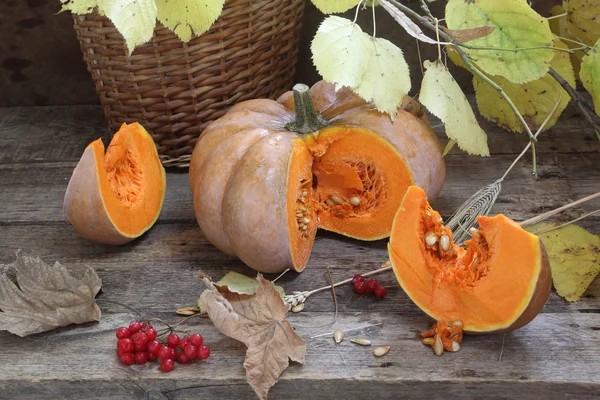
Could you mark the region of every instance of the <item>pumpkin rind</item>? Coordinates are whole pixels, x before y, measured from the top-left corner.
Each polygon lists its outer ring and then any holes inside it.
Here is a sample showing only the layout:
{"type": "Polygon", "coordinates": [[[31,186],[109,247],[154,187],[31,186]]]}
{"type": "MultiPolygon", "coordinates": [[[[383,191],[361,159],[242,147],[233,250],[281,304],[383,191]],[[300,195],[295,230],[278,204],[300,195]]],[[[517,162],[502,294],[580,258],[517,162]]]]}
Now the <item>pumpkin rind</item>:
{"type": "Polygon", "coordinates": [[[525,231],[516,223],[502,215],[477,218],[481,228],[480,235],[465,243],[473,248],[466,250],[455,246],[449,251],[447,256],[437,255],[436,251],[425,244],[424,237],[432,225],[427,222],[428,215],[438,215],[429,208],[424,191],[417,187],[410,187],[407,192],[395,217],[388,249],[393,268],[400,285],[415,304],[434,319],[450,321],[459,320],[463,322],[465,333],[489,333],[511,331],[527,324],[539,313],[549,296],[551,283],[551,275],[547,255],[539,238],[525,231]],[[479,261],[470,258],[481,244],[482,253],[479,261]],[[477,261],[477,274],[469,269],[468,261],[477,261]],[[464,281],[474,276],[473,280],[464,281]]]}

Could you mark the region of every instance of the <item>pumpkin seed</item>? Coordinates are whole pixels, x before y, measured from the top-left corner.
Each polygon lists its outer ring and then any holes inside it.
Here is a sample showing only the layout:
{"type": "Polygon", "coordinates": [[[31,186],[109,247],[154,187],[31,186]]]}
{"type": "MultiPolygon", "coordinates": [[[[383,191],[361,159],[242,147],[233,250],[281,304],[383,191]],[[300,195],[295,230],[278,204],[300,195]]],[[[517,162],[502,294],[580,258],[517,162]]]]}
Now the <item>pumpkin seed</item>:
{"type": "Polygon", "coordinates": [[[438,239],[434,232],[428,232],[425,236],[425,241],[427,246],[429,247],[434,246],[438,239]]]}
{"type": "Polygon", "coordinates": [[[302,222],[306,223],[304,224],[309,224],[311,220],[309,219],[311,218],[305,217],[302,219],[302,222]]]}
{"type": "Polygon", "coordinates": [[[178,315],[189,316],[193,315],[200,311],[197,307],[186,307],[176,310],[176,312],[178,315]]]}
{"type": "Polygon", "coordinates": [[[457,320],[453,322],[452,321],[452,326],[461,327],[462,329],[463,324],[461,320],[457,320]]]}
{"type": "Polygon", "coordinates": [[[339,344],[343,339],[344,338],[344,334],[342,330],[336,330],[335,332],[334,330],[333,336],[335,343],[339,344]]]}
{"type": "Polygon", "coordinates": [[[357,196],[353,196],[347,201],[353,206],[359,206],[360,204],[360,198],[357,196]]]}
{"type": "Polygon", "coordinates": [[[452,343],[452,351],[454,352],[458,352],[460,349],[460,344],[458,342],[454,341],[452,343]]]}
{"type": "Polygon", "coordinates": [[[297,305],[293,307],[292,307],[291,311],[295,313],[297,313],[303,311],[304,307],[305,307],[304,303],[301,303],[297,305]]]}
{"type": "Polygon", "coordinates": [[[439,335],[436,335],[435,338],[435,342],[433,348],[434,352],[437,356],[441,356],[443,354],[444,350],[442,341],[439,335]]]}
{"type": "Polygon", "coordinates": [[[306,225],[302,225],[301,228],[304,232],[305,231],[308,229],[308,226],[306,225]]]}
{"type": "Polygon", "coordinates": [[[440,245],[442,249],[442,250],[447,251],[450,247],[450,240],[448,236],[446,235],[442,235],[440,238],[440,245]]]}
{"type": "Polygon", "coordinates": [[[380,346],[376,347],[373,351],[373,354],[378,357],[381,357],[388,353],[390,349],[390,346],[388,345],[384,346],[380,346]]]}
{"type": "Polygon", "coordinates": [[[335,204],[334,203],[333,200],[329,199],[327,199],[326,202],[327,205],[331,207],[335,204]]]}
{"type": "Polygon", "coordinates": [[[422,338],[422,343],[426,345],[433,345],[435,343],[435,339],[431,337],[423,339],[422,338]]]}
{"type": "Polygon", "coordinates": [[[332,201],[336,204],[340,205],[343,204],[343,200],[338,196],[334,194],[330,197],[332,201]]]}
{"type": "Polygon", "coordinates": [[[367,339],[358,338],[354,338],[350,340],[352,341],[350,342],[364,346],[370,346],[372,342],[371,341],[367,339]]]}

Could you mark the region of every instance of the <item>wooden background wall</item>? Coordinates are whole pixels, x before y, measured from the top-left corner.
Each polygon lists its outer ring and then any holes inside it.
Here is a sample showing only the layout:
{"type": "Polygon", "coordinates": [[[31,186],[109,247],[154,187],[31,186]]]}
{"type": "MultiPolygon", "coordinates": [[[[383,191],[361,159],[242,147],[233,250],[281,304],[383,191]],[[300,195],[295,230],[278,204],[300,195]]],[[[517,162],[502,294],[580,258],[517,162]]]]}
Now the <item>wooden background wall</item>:
{"type": "MultiPolygon", "coordinates": [[[[98,102],[93,84],[84,64],[81,55],[72,25],[72,17],[67,13],[55,15],[60,8],[60,0],[0,0],[0,107],[28,105],[81,104],[93,104],[98,102]]],[[[418,87],[421,76],[415,41],[409,36],[382,10],[378,10],[377,21],[377,35],[391,40],[404,49],[410,65],[413,79],[413,87],[418,87]]],[[[307,1],[296,81],[311,84],[320,78],[311,63],[309,48],[310,41],[323,18],[322,14],[307,1]]],[[[532,0],[532,5],[541,15],[548,16],[551,7],[555,4],[559,4],[562,0],[532,0]]],[[[360,25],[367,31],[372,29],[371,16],[370,12],[362,12],[359,18],[360,25]]],[[[466,91],[471,90],[469,75],[463,71],[456,71],[457,78],[466,91]]],[[[437,49],[433,46],[425,46],[421,45],[422,58],[435,58],[437,49]]],[[[432,10],[435,16],[443,16],[444,0],[438,0],[432,4],[432,10]]],[[[415,0],[403,0],[418,9],[419,1],[415,0]]]]}

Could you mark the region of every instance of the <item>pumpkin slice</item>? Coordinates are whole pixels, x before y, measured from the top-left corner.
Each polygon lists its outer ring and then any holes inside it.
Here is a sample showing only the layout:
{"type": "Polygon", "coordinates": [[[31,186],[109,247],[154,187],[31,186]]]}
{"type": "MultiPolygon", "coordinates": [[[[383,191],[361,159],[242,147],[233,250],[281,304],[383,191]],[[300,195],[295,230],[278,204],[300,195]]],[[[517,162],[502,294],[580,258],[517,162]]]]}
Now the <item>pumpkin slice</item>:
{"type": "Polygon", "coordinates": [[[82,236],[91,241],[106,244],[122,244],[137,238],[149,229],[156,221],[161,211],[166,189],[166,178],[164,169],[161,165],[153,139],[139,123],[122,124],[120,129],[114,136],[106,152],[101,139],[96,140],[88,146],[70,178],[64,201],[64,213],[66,221],[71,223],[82,236]]]}
{"type": "Polygon", "coordinates": [[[424,191],[420,187],[412,186],[407,191],[395,216],[388,249],[393,268],[401,287],[419,308],[436,320],[454,321],[462,320],[465,332],[486,333],[510,331],[526,325],[539,313],[549,296],[551,285],[551,273],[548,258],[543,245],[538,237],[522,229],[518,224],[501,214],[492,217],[480,216],[478,222],[481,230],[472,229],[473,237],[462,247],[453,243],[451,230],[443,225],[440,214],[430,207],[424,191]]]}

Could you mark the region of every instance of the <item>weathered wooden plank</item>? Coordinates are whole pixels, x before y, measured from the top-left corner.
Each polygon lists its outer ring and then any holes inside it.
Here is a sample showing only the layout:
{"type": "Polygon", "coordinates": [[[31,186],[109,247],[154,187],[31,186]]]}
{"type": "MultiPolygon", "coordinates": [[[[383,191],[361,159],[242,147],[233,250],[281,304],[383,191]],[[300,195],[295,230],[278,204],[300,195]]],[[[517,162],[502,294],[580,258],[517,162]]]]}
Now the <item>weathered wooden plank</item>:
{"type": "MultiPolygon", "coordinates": [[[[510,393],[525,390],[519,398],[532,398],[533,392],[525,389],[528,383],[538,387],[545,393],[548,386],[562,395],[569,393],[584,396],[597,395],[600,385],[596,369],[589,366],[600,364],[600,314],[542,314],[527,327],[506,335],[502,347],[502,335],[466,337],[460,352],[438,358],[416,338],[416,334],[430,323],[422,316],[400,316],[377,312],[340,314],[334,326],[311,329],[301,328],[301,324],[326,324],[334,314],[304,312],[290,317],[298,332],[307,342],[306,365],[291,364],[274,388],[271,398],[341,398],[361,398],[366,387],[388,399],[390,394],[404,393],[412,398],[446,388],[457,395],[478,394],[482,397],[499,396],[494,390],[510,393]],[[393,348],[384,358],[374,358],[371,349],[350,344],[349,337],[368,337],[376,344],[390,344],[393,348]],[[379,324],[365,331],[348,331],[346,338],[339,346],[329,336],[313,337],[337,329],[348,329],[370,325],[379,324]]],[[[61,330],[19,339],[0,332],[0,343],[3,349],[0,366],[0,385],[3,394],[13,394],[20,398],[21,389],[30,388],[35,393],[42,388],[50,390],[49,395],[67,393],[91,396],[90,390],[99,390],[99,398],[117,395],[138,398],[163,395],[167,398],[213,397],[220,398],[232,397],[252,398],[253,394],[244,384],[244,371],[242,365],[245,349],[240,343],[223,337],[207,319],[199,319],[190,324],[189,330],[201,332],[212,349],[212,356],[208,361],[179,366],[170,374],[159,373],[156,363],[129,367],[120,366],[116,361],[114,331],[133,317],[128,314],[108,314],[100,323],[79,327],[68,327],[61,330]]]]}
{"type": "MultiPolygon", "coordinates": [[[[196,277],[199,270],[218,280],[229,271],[236,271],[249,276],[255,276],[255,272],[246,267],[242,262],[219,251],[207,242],[195,223],[159,224],[138,240],[119,247],[94,244],[80,237],[67,224],[10,226],[0,230],[0,263],[13,263],[17,248],[23,248],[50,263],[58,261],[68,266],[88,265],[96,269],[103,281],[105,298],[120,302],[145,312],[169,312],[178,308],[194,304],[204,287],[196,277]]],[[[388,258],[385,240],[373,242],[361,242],[329,233],[318,235],[307,269],[301,274],[290,272],[278,281],[288,293],[299,290],[310,290],[328,285],[327,268],[329,266],[335,283],[351,277],[357,273],[362,273],[376,269],[388,258]]],[[[415,306],[399,287],[393,274],[389,272],[377,277],[378,281],[389,289],[385,300],[377,300],[371,296],[356,296],[350,285],[336,289],[340,312],[380,311],[405,315],[422,315],[421,311],[415,306]]],[[[588,290],[585,297],[579,302],[569,304],[553,293],[543,311],[557,313],[600,311],[600,279],[597,279],[588,290]]],[[[326,312],[334,310],[330,293],[324,292],[313,297],[306,304],[306,309],[315,312],[326,312]]],[[[110,312],[121,312],[123,307],[113,304],[104,304],[105,309],[110,312]]]]}

